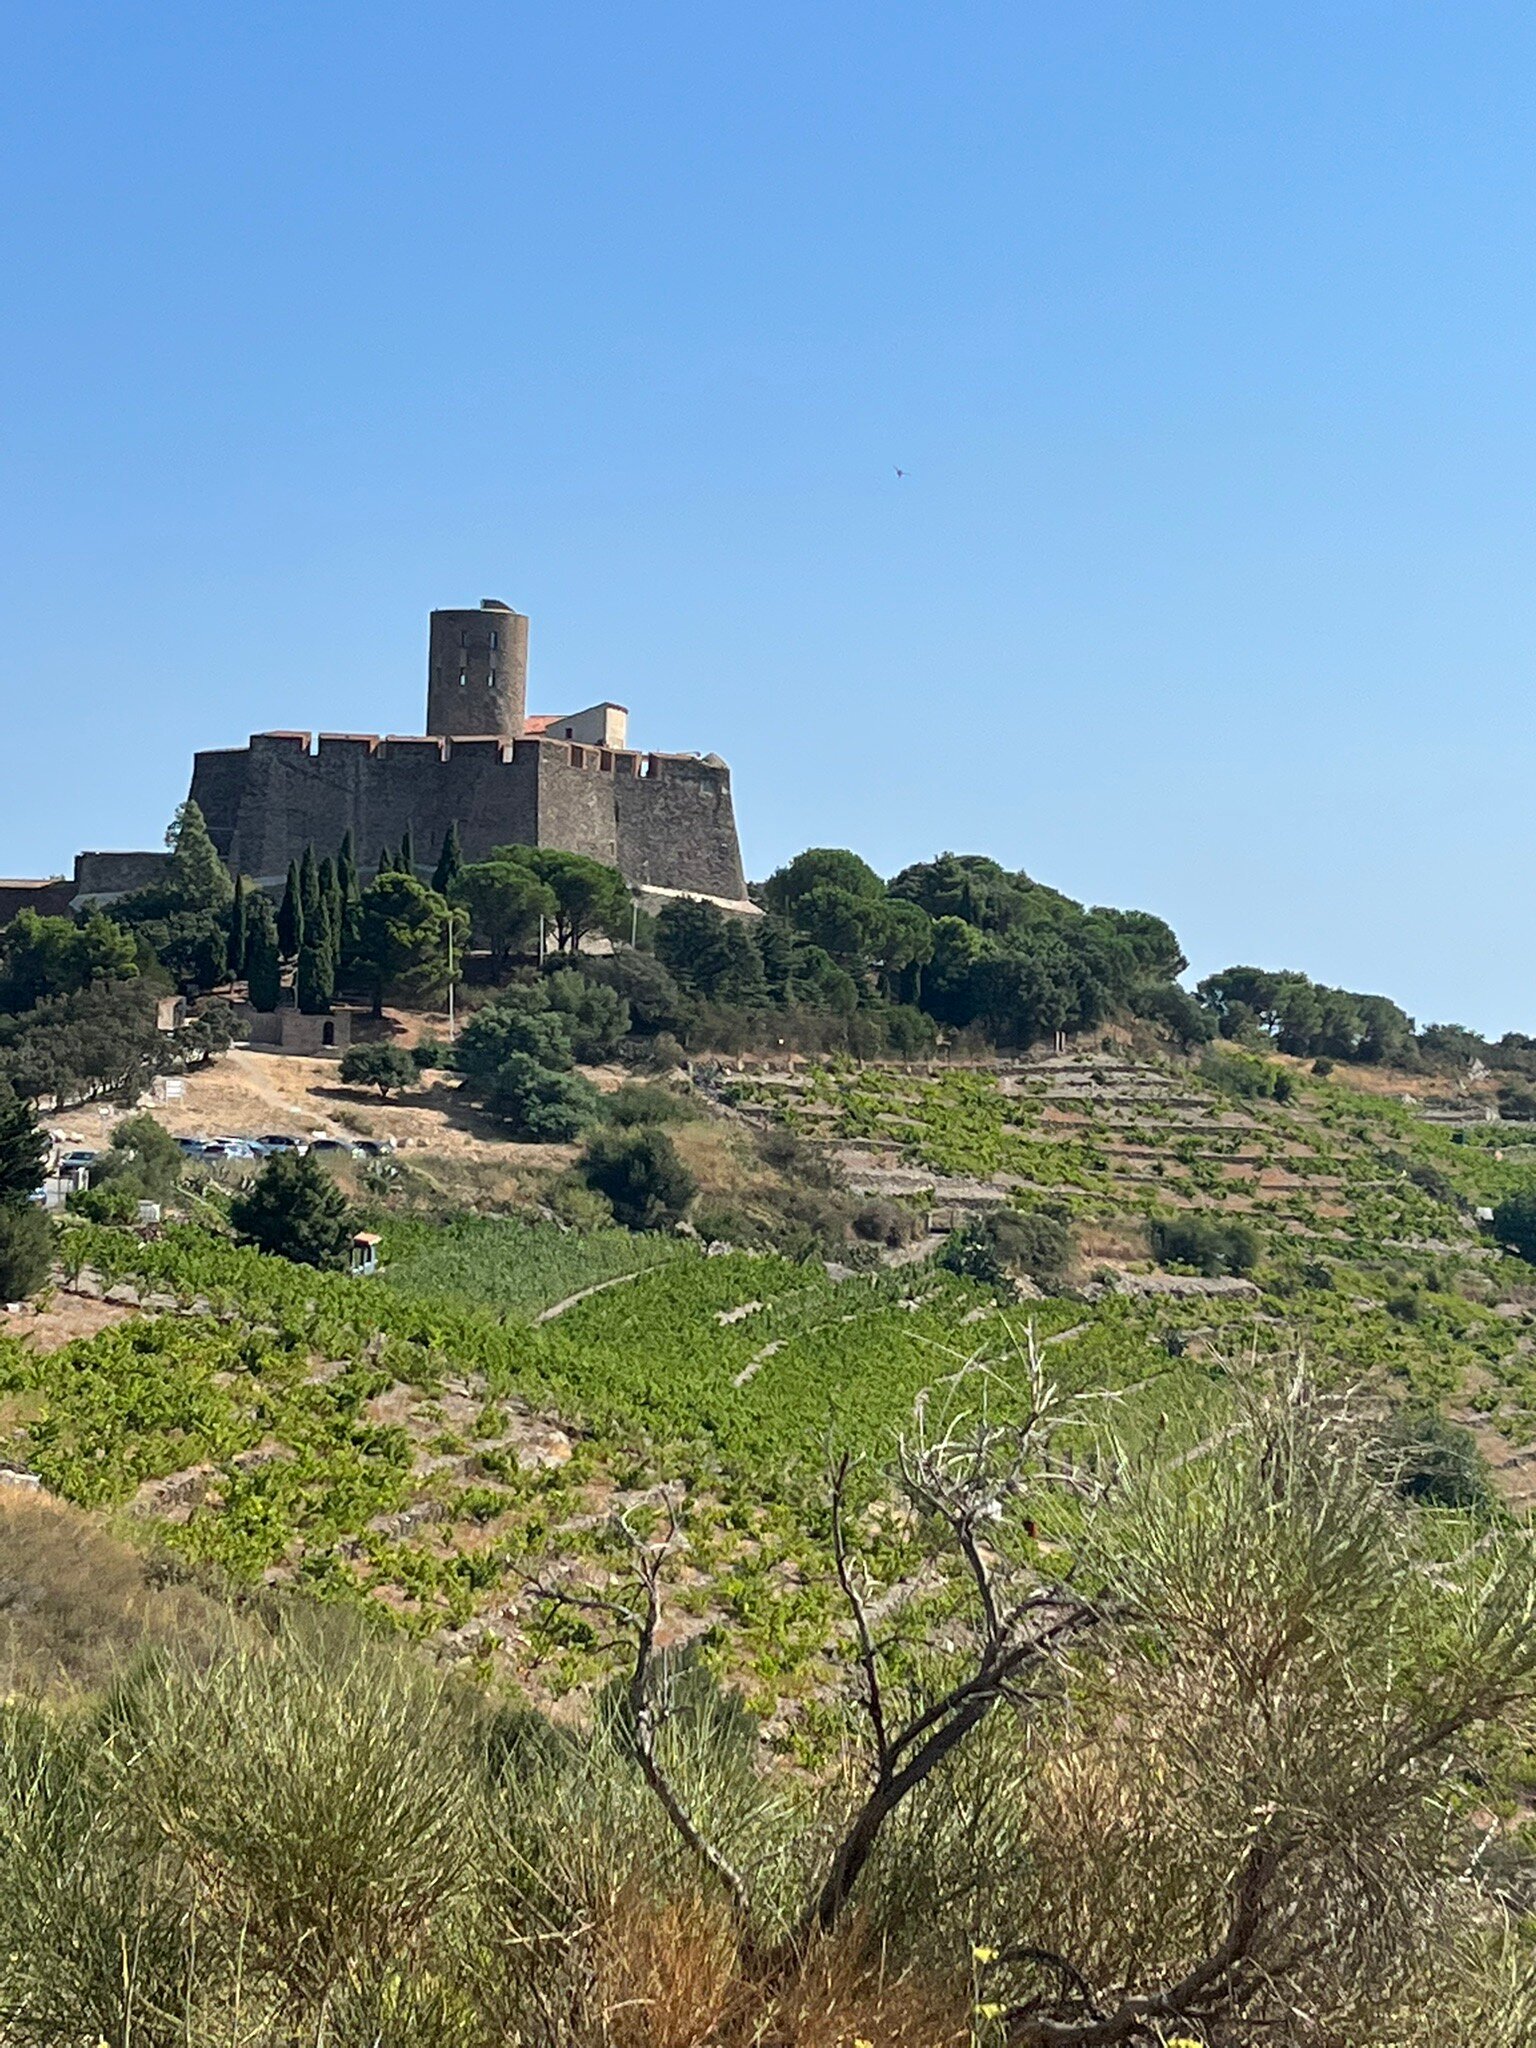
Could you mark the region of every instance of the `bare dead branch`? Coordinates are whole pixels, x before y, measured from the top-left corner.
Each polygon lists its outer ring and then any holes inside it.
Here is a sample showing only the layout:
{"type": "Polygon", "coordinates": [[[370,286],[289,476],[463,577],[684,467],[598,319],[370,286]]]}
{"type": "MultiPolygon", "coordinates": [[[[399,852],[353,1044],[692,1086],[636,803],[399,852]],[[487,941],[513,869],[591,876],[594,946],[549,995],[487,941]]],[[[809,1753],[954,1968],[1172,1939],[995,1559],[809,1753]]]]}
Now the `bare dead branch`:
{"type": "Polygon", "coordinates": [[[883,1769],[888,1747],[879,1662],[869,1624],[865,1602],[856,1582],[847,1547],[845,1523],[846,1490],[851,1461],[848,1453],[844,1452],[834,1468],[831,1495],[831,1526],[837,1578],[853,1619],[858,1645],[858,1659],[865,1683],[864,1703],[870,1720],[879,1766],[883,1769]]]}
{"type": "Polygon", "coordinates": [[[580,1610],[602,1613],[618,1623],[634,1644],[626,1690],[636,1763],[678,1837],[724,1889],[743,1945],[750,1948],[753,1939],[750,1895],[742,1876],[696,1823],[660,1760],[656,1737],[667,1716],[655,1697],[654,1673],[665,1564],[675,1549],[680,1533],[675,1499],[669,1491],[662,1496],[669,1523],[661,1543],[647,1543],[626,1516],[616,1518],[630,1548],[642,1603],[638,1610],[619,1600],[536,1583],[532,1588],[539,1597],[580,1610]]]}
{"type": "Polygon", "coordinates": [[[1157,1992],[1122,1999],[1111,2012],[1095,2014],[1087,2009],[1080,2018],[1058,2019],[1020,2007],[1003,2016],[1009,2048],[1118,2048],[1118,2044],[1151,2038],[1149,2027],[1159,2021],[1198,2021],[1228,2003],[1240,1984],[1239,1972],[1264,1924],[1269,1890],[1293,1844],[1253,1843],[1245,1855],[1234,1882],[1232,1910],[1223,1940],[1176,1982],[1157,1992]]]}

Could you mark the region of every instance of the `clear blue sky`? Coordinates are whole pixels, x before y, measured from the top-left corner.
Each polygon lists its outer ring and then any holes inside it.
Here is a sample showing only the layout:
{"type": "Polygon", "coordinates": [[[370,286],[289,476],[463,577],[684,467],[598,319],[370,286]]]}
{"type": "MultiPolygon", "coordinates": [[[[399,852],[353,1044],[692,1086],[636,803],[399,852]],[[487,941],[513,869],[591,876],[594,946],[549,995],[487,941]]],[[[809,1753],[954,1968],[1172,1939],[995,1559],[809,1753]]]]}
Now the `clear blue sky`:
{"type": "Polygon", "coordinates": [[[639,744],[716,750],[731,760],[749,873],[810,844],[853,844],[885,872],[944,848],[984,851],[1086,899],[1155,909],[1174,921],[1199,972],[1242,959],[1396,995],[1421,1019],[1536,1030],[1531,872],[1536,632],[1536,18],[1528,6],[1155,0],[582,4],[46,4],[0,14],[0,874],[61,870],[79,846],[156,845],[198,746],[236,744],[259,728],[420,729],[428,608],[500,595],[532,615],[532,708],[623,699],[639,744]]]}

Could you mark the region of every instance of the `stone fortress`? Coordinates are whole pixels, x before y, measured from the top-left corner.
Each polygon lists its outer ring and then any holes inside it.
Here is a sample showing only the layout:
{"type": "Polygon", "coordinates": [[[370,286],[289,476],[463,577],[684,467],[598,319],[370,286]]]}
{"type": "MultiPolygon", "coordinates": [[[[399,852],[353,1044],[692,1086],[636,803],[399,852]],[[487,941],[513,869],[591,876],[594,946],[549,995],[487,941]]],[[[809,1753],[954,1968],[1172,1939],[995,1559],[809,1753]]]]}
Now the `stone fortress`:
{"type": "MultiPolygon", "coordinates": [[[[640,753],[627,746],[627,710],[614,702],[563,715],[529,716],[525,708],[529,619],[496,599],[474,609],[435,610],[430,617],[426,735],[406,737],[282,731],[254,734],[243,747],[197,752],[190,791],[226,864],[268,888],[278,889],[307,844],[332,853],[349,829],[364,874],[409,831],[418,864],[430,869],[449,825],[456,823],[466,860],[482,859],[494,846],[518,842],[584,853],[615,867],[643,898],[685,894],[750,913],[733,811],[729,768],[715,755],[640,753]]],[[[153,881],[165,855],[81,853],[72,882],[0,883],[0,922],[28,903],[48,912],[110,897],[153,881]]]]}

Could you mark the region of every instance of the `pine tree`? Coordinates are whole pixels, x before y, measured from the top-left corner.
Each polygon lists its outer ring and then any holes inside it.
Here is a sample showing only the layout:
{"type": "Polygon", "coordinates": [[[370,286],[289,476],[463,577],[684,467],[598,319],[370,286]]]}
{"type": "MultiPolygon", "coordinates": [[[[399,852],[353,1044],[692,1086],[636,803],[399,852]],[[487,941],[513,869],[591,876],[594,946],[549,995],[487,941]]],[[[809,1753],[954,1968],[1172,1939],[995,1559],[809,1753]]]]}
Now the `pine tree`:
{"type": "Polygon", "coordinates": [[[249,902],[246,970],[250,1003],[256,1010],[265,1012],[277,1010],[281,998],[281,968],[277,925],[269,901],[258,893],[249,902]]]}
{"type": "Polygon", "coordinates": [[[285,959],[295,958],[303,943],[304,929],[299,870],[296,863],[290,861],[284,895],[277,914],[276,935],[281,957],[285,959]]]}
{"type": "Polygon", "coordinates": [[[245,975],[249,930],[244,877],[238,874],[235,878],[229,921],[228,963],[230,975],[237,979],[245,975]]]}
{"type": "Polygon", "coordinates": [[[326,1014],[329,1010],[334,993],[334,964],[321,919],[317,918],[315,936],[307,936],[298,956],[296,983],[298,1008],[306,1015],[326,1014]]]}
{"type": "Polygon", "coordinates": [[[320,1268],[341,1268],[346,1262],[354,1223],[340,1188],[312,1154],[279,1153],[268,1161],[250,1189],[231,1202],[230,1218],[238,1236],[265,1251],[320,1268]]]}
{"type": "Polygon", "coordinates": [[[464,864],[457,822],[452,820],[446,830],[431,884],[437,893],[447,898],[464,864]]]}
{"type": "Polygon", "coordinates": [[[42,1181],[48,1153],[48,1144],[28,1103],[19,1097],[0,1102],[0,1204],[25,1205],[42,1181]]]}
{"type": "Polygon", "coordinates": [[[189,799],[178,808],[166,836],[170,854],[166,877],[167,892],[180,910],[225,911],[232,897],[232,880],[210,837],[201,808],[189,799]]]}
{"type": "Polygon", "coordinates": [[[408,825],[402,836],[399,853],[398,866],[399,871],[408,875],[414,875],[414,851],[412,835],[408,825]]]}

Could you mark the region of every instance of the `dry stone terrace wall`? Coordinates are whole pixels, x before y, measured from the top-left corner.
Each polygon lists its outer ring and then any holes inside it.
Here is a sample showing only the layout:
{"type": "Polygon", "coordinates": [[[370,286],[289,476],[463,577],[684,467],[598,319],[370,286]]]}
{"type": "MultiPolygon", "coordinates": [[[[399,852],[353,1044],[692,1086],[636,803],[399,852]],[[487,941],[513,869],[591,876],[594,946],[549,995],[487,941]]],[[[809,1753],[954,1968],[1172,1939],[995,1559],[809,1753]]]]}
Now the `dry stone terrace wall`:
{"type": "MultiPolygon", "coordinates": [[[[948,1210],[982,1210],[1008,1201],[1065,1200],[1082,1220],[1200,1208],[1249,1218],[1288,1238],[1325,1243],[1366,1192],[1376,1170],[1356,1152],[1347,1183],[1331,1140],[1306,1108],[1237,1102],[1184,1070],[1107,1055],[1068,1054],[997,1063],[978,1070],[937,1062],[842,1071],[797,1062],[793,1068],[755,1066],[726,1092],[749,1116],[778,1116],[835,1153],[855,1192],[933,1202],[948,1210]],[[954,1091],[977,1090],[969,1104],[954,1091]]],[[[1399,1177],[1383,1171],[1383,1189],[1399,1177]]]]}

